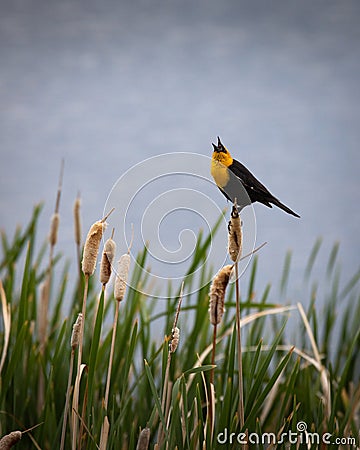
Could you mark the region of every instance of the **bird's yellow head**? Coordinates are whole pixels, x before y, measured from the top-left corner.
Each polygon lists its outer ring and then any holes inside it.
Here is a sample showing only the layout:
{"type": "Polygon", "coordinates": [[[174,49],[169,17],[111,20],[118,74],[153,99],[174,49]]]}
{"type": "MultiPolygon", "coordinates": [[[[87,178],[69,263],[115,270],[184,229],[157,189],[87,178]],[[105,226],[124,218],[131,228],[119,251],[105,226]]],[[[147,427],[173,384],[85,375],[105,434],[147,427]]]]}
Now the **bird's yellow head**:
{"type": "Polygon", "coordinates": [[[214,143],[212,144],[214,149],[212,156],[212,160],[218,162],[227,167],[228,167],[232,164],[233,160],[230,153],[227,149],[221,142],[220,138],[218,136],[218,142],[216,146],[214,143]]]}

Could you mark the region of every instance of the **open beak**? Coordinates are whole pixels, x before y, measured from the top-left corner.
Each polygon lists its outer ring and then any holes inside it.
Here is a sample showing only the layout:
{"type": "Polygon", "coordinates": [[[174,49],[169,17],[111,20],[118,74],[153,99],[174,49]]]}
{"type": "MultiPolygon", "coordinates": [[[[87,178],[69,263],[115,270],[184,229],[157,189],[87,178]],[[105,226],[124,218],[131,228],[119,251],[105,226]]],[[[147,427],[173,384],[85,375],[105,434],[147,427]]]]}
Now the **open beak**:
{"type": "Polygon", "coordinates": [[[219,152],[220,150],[218,146],[216,146],[213,142],[212,145],[214,149],[214,151],[219,152]]]}

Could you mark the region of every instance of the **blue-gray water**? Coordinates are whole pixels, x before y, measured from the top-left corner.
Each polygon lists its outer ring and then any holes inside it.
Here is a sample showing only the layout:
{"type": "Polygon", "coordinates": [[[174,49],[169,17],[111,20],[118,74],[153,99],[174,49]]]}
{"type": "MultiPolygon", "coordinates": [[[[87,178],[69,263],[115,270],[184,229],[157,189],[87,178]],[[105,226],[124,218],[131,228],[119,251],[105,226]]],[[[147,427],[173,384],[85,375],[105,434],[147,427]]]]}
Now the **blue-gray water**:
{"type": "MultiPolygon", "coordinates": [[[[65,158],[65,172],[61,206],[61,224],[58,247],[70,258],[74,258],[72,207],[77,192],[81,191],[84,232],[101,214],[112,186],[127,170],[147,158],[166,153],[187,152],[210,156],[213,142],[219,134],[226,146],[281,200],[301,215],[300,221],[278,210],[256,205],[257,243],[269,242],[261,252],[259,290],[268,282],[280,280],[285,251],[290,248],[294,251],[289,292],[292,301],[305,298],[301,289],[306,260],[317,236],[324,236],[324,247],[317,265],[319,277],[324,273],[328,253],[335,240],[340,241],[340,259],[345,280],[359,268],[360,183],[359,179],[360,105],[359,84],[360,62],[360,3],[356,1],[248,2],[243,1],[121,2],[34,1],[2,1],[0,7],[0,147],[2,168],[0,182],[1,226],[11,234],[17,223],[25,224],[35,202],[42,200],[46,204],[41,220],[41,236],[45,236],[54,204],[60,161],[65,158]]],[[[194,213],[182,216],[177,212],[170,226],[161,229],[163,243],[171,249],[177,248],[179,232],[186,227],[196,231],[202,223],[194,213]]],[[[222,208],[227,204],[216,188],[207,186],[207,194],[222,208]]],[[[125,250],[121,232],[117,224],[119,251],[125,250]]],[[[278,288],[275,284],[272,300],[277,301],[278,288]]],[[[135,239],[134,252],[143,244],[135,239]]],[[[168,177],[168,190],[174,186],[168,177]]],[[[134,222],[135,229],[139,232],[139,222],[134,222]]]]}

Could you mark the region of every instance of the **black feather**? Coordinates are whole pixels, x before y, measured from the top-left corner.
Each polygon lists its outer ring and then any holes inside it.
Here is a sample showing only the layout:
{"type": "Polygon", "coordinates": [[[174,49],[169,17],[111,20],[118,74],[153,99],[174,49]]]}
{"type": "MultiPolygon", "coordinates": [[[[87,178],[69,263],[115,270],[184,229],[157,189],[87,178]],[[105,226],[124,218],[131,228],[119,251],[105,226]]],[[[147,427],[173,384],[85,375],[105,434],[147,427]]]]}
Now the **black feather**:
{"type": "Polygon", "coordinates": [[[300,216],[278,200],[244,165],[234,159],[232,164],[228,167],[230,178],[226,186],[220,189],[223,193],[233,203],[236,197],[240,209],[251,203],[259,202],[270,208],[274,205],[280,208],[289,214],[299,218],[300,216]]]}

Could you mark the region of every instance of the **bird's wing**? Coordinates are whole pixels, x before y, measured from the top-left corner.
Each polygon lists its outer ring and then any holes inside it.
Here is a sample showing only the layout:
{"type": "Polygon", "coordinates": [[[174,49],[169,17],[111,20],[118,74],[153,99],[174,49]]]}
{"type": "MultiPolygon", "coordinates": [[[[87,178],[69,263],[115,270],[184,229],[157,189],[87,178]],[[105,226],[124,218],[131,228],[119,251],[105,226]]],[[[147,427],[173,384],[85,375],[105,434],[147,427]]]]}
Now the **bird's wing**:
{"type": "Polygon", "coordinates": [[[229,169],[240,179],[243,184],[245,188],[251,192],[251,190],[262,194],[266,196],[273,196],[269,191],[250,171],[242,164],[238,161],[234,159],[229,169]]]}

